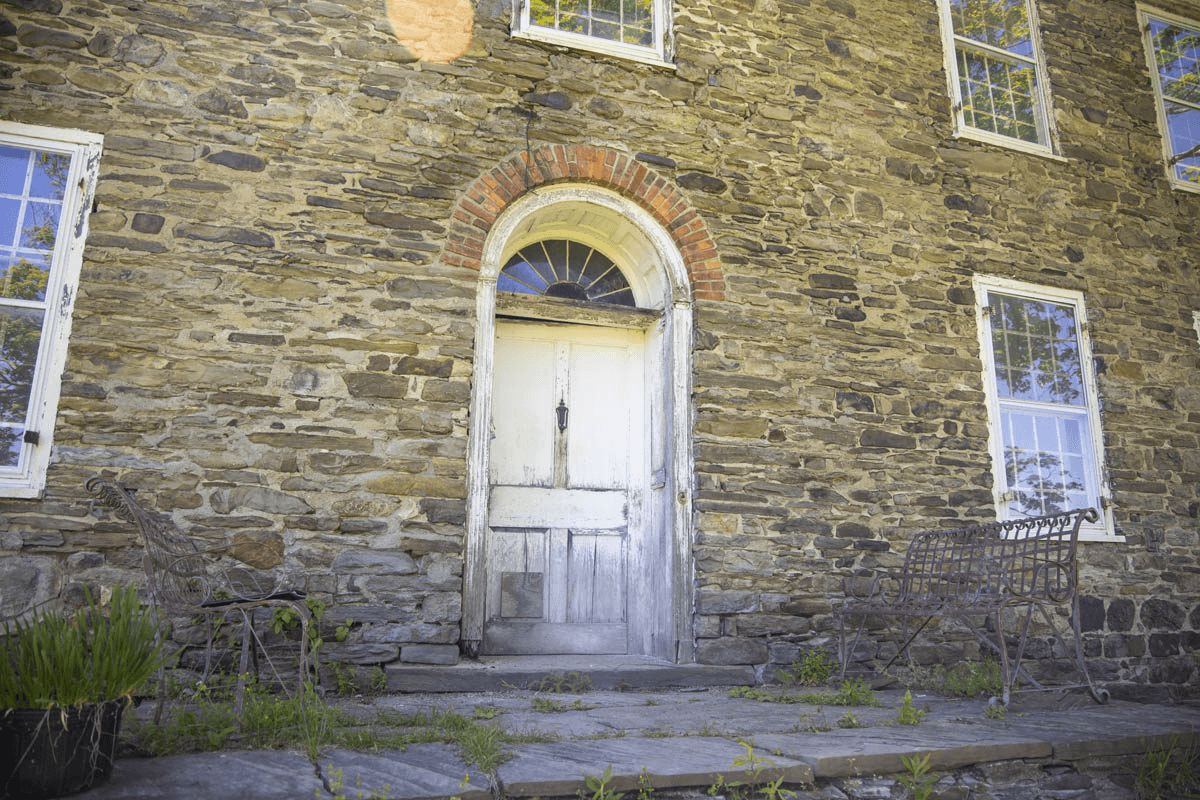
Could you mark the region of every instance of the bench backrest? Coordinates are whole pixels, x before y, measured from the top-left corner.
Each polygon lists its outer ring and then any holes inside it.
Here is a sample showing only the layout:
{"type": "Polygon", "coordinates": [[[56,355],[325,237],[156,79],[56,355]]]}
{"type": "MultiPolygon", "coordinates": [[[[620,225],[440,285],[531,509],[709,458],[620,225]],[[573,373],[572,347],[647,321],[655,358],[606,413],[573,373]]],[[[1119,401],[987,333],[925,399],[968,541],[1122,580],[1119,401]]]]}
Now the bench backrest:
{"type": "Polygon", "coordinates": [[[145,550],[143,563],[152,600],[156,606],[171,612],[186,612],[194,609],[213,597],[213,585],[210,576],[210,559],[201,553],[193,541],[179,531],[172,521],[148,511],[137,502],[132,490],[117,482],[102,476],[95,476],[87,481],[86,488],[119,517],[135,525],[142,537],[145,550]]]}
{"type": "Polygon", "coordinates": [[[1054,515],[978,525],[952,530],[922,532],[915,536],[906,553],[897,603],[944,603],[952,605],[997,605],[1018,600],[1065,602],[1074,597],[1077,581],[1076,554],[1079,528],[1085,519],[1093,521],[1098,517],[1093,509],[1080,509],[1054,515]]]}

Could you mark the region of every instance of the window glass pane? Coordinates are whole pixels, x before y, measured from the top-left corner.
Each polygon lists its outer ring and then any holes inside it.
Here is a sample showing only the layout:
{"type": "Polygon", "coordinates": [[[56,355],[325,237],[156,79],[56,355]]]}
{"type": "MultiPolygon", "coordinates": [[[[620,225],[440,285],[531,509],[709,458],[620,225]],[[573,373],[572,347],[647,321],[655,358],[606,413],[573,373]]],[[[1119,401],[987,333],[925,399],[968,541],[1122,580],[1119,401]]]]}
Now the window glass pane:
{"type": "Polygon", "coordinates": [[[4,266],[11,265],[0,278],[0,297],[34,301],[44,301],[50,273],[50,254],[22,255],[0,262],[4,266]]]}
{"type": "Polygon", "coordinates": [[[532,0],[530,4],[530,24],[552,28],[556,27],[556,4],[545,0],[532,0]]]}
{"type": "Polygon", "coordinates": [[[1177,179],[1200,184],[1200,108],[1193,108],[1175,103],[1167,102],[1165,106],[1166,117],[1171,149],[1173,170],[1177,179]]]}
{"type": "Polygon", "coordinates": [[[34,372],[41,336],[43,311],[35,309],[2,308],[0,312],[0,422],[24,424],[27,415],[34,372]]]}
{"type": "Polygon", "coordinates": [[[1162,20],[1150,19],[1150,36],[1161,83],[1162,92],[1165,98],[1200,106],[1200,25],[1195,29],[1169,24],[1162,20]]]}
{"type": "Polygon", "coordinates": [[[558,20],[558,26],[561,30],[590,35],[588,8],[588,0],[560,0],[557,4],[559,8],[557,16],[558,20]]]}
{"type": "Polygon", "coordinates": [[[1027,0],[951,0],[950,4],[955,34],[979,42],[1031,58],[1034,54],[1027,0]]]}
{"type": "Polygon", "coordinates": [[[982,52],[960,48],[958,55],[959,82],[965,124],[978,129],[1035,143],[1040,140],[1036,107],[1036,75],[1032,66],[1024,63],[1011,63],[996,59],[982,52]]]}
{"type": "Polygon", "coordinates": [[[613,40],[620,40],[622,18],[621,0],[592,0],[591,4],[592,26],[592,35],[601,38],[613,40]]]}
{"type": "Polygon", "coordinates": [[[568,280],[568,242],[564,240],[552,240],[541,242],[530,249],[541,251],[545,268],[539,270],[546,276],[549,283],[554,283],[564,280],[568,280]]]}
{"type": "Polygon", "coordinates": [[[504,268],[499,277],[498,289],[502,291],[512,291],[531,294],[541,294],[550,283],[526,261],[518,255],[504,268]]]}
{"type": "Polygon", "coordinates": [[[0,248],[15,247],[15,238],[19,213],[20,213],[21,201],[17,199],[6,198],[0,197],[0,248]]]}
{"type": "Polygon", "coordinates": [[[22,441],[25,428],[24,425],[16,426],[0,426],[0,467],[18,467],[22,447],[22,441]]]}
{"type": "Polygon", "coordinates": [[[30,197],[50,199],[61,201],[70,163],[70,158],[62,154],[38,152],[34,160],[34,169],[30,189],[30,197]]]}
{"type": "Polygon", "coordinates": [[[626,43],[647,46],[653,46],[653,8],[651,0],[624,0],[623,20],[625,25],[623,39],[626,43]]]}
{"type": "Polygon", "coordinates": [[[51,249],[54,245],[58,228],[58,221],[61,205],[39,202],[31,202],[26,205],[25,213],[22,223],[21,240],[19,246],[34,249],[51,249]]]}
{"type": "Polygon", "coordinates": [[[0,194],[19,195],[23,194],[28,171],[29,151],[19,148],[8,146],[0,146],[0,194]]]}

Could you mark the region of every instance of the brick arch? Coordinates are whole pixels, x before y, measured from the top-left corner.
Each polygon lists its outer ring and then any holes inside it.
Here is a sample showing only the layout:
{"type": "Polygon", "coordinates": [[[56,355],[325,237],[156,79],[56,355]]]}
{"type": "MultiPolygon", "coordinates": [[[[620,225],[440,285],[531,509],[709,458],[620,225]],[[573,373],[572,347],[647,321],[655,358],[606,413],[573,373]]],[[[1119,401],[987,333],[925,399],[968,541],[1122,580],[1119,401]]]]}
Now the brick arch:
{"type": "Polygon", "coordinates": [[[471,185],[453,211],[444,257],[444,263],[480,270],[485,237],[501,213],[514,200],[534,187],[557,182],[576,181],[608,188],[636,202],[654,217],[670,235],[679,249],[686,266],[694,299],[721,300],[725,299],[725,282],[717,248],[702,218],[673,183],[625,154],[606,148],[581,145],[545,145],[510,159],[479,178],[471,185]]]}

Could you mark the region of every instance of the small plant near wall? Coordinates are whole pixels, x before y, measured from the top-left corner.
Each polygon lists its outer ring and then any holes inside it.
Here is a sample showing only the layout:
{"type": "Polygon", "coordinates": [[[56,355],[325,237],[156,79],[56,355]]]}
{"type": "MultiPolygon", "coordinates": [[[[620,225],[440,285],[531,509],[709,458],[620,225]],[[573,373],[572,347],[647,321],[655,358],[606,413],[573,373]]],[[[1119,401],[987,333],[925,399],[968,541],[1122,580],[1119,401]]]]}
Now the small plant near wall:
{"type": "Polygon", "coordinates": [[[776,679],[785,686],[796,684],[804,686],[816,686],[826,684],[832,677],[836,666],[831,655],[823,649],[815,648],[805,652],[803,656],[793,660],[790,669],[781,669],[776,672],[776,679]]]}
{"type": "Polygon", "coordinates": [[[1146,753],[1143,757],[1136,775],[1134,787],[1136,800],[1172,800],[1176,798],[1200,798],[1200,773],[1197,769],[1200,764],[1200,752],[1194,744],[1183,745],[1178,738],[1173,738],[1166,746],[1146,753]]]}
{"type": "Polygon", "coordinates": [[[611,786],[612,778],[612,766],[608,765],[601,776],[585,775],[585,781],[586,791],[582,789],[577,792],[578,797],[584,800],[621,800],[624,796],[624,792],[615,792],[611,786]]]}
{"type": "Polygon", "coordinates": [[[913,704],[912,695],[910,690],[906,690],[904,695],[902,704],[898,710],[897,723],[904,725],[919,725],[927,712],[917,709],[913,704]]]}
{"type": "Polygon", "coordinates": [[[919,756],[904,756],[901,760],[908,773],[899,777],[900,782],[909,789],[913,800],[929,800],[933,792],[933,788],[937,781],[937,777],[931,774],[930,762],[931,758],[929,752],[919,756]]]}

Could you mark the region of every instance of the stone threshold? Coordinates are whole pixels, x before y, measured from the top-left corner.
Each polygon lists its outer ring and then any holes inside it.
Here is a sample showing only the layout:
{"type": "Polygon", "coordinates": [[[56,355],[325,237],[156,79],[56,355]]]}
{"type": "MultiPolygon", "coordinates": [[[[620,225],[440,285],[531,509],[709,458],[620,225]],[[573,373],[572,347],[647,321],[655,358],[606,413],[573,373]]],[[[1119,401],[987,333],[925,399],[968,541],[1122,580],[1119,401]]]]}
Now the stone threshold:
{"type": "Polygon", "coordinates": [[[642,656],[602,656],[548,655],[544,656],[483,656],[474,660],[464,660],[454,665],[422,665],[410,664],[390,665],[385,668],[388,691],[410,693],[491,692],[519,689],[543,689],[560,691],[681,689],[754,685],[758,680],[752,666],[720,666],[673,663],[642,656]]]}

